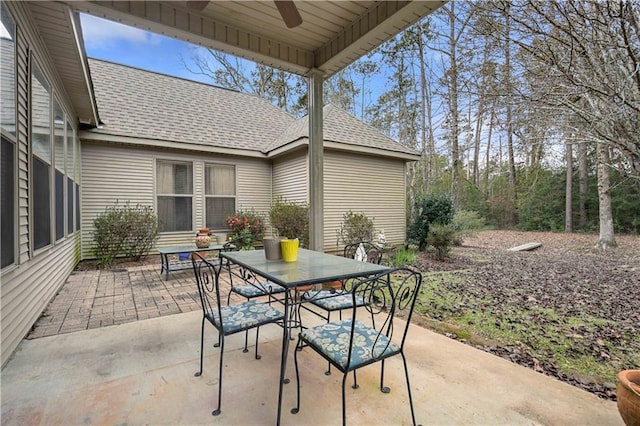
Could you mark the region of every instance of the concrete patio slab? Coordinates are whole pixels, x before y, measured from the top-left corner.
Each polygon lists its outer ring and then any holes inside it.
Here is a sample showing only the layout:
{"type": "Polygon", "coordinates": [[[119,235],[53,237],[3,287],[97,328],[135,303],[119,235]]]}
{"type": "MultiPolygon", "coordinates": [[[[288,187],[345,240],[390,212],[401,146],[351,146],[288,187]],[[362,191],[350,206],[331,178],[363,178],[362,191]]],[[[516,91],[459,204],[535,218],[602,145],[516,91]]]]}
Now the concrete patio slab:
{"type": "MultiPolygon", "coordinates": [[[[254,360],[251,352],[242,354],[243,335],[233,336],[226,342],[222,415],[215,417],[211,415],[217,393],[216,372],[218,349],[211,348],[216,336],[212,327],[206,327],[205,365],[202,377],[193,377],[199,362],[200,312],[191,312],[30,340],[24,340],[2,371],[2,425],[52,424],[274,424],[276,420],[277,390],[282,332],[278,326],[262,327],[260,337],[261,360],[254,360]]],[[[406,351],[418,423],[442,425],[623,425],[614,402],[602,400],[592,394],[492,355],[416,326],[411,326],[406,351]]],[[[291,346],[288,371],[293,383],[285,385],[282,424],[326,425],[341,423],[341,375],[325,376],[326,363],[308,349],[300,353],[302,393],[301,411],[295,415],[289,413],[295,402],[295,379],[291,346]]],[[[400,358],[387,362],[386,379],[392,390],[389,395],[378,391],[379,366],[366,367],[358,373],[359,389],[347,388],[348,424],[411,424],[402,364],[400,358]]]]}

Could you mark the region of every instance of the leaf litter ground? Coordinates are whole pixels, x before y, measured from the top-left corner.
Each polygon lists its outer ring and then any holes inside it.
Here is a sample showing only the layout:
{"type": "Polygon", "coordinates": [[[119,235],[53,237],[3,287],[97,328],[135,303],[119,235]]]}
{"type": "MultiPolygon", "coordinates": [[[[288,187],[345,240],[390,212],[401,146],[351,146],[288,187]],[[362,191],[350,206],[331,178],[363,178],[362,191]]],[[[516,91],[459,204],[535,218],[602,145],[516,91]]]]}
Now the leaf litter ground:
{"type": "Polygon", "coordinates": [[[574,385],[607,399],[615,400],[616,372],[625,369],[640,368],[640,236],[617,236],[619,247],[603,251],[594,248],[597,239],[596,235],[540,233],[504,231],[483,231],[476,237],[467,239],[462,247],[456,248],[451,258],[441,263],[423,252],[413,265],[425,273],[423,292],[415,318],[421,324],[456,339],[574,385]],[[533,241],[541,242],[543,247],[531,252],[510,252],[508,248],[533,241]]]}

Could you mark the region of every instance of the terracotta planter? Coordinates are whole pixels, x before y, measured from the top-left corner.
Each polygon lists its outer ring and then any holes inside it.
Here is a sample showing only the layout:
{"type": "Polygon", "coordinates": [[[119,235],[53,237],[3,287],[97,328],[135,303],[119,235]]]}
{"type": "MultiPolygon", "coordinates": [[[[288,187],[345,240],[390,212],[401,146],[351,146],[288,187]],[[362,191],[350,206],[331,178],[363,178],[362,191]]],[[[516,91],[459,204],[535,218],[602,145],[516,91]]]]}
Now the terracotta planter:
{"type": "Polygon", "coordinates": [[[617,398],[617,404],[620,415],[627,426],[640,426],[640,370],[625,370],[618,373],[617,398]]]}

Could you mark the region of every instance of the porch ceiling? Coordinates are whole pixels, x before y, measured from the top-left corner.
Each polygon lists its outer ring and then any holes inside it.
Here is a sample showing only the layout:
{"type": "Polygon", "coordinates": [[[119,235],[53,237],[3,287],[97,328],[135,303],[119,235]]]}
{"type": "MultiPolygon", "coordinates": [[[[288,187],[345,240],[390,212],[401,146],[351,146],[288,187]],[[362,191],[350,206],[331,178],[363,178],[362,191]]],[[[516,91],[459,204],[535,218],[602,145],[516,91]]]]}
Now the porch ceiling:
{"type": "Polygon", "coordinates": [[[327,78],[443,4],[445,0],[401,1],[306,1],[298,0],[295,4],[303,20],[303,24],[291,29],[286,27],[273,1],[219,1],[201,2],[167,1],[65,1],[74,10],[102,17],[236,55],[254,61],[302,75],[314,68],[319,69],[327,78]],[[187,3],[207,4],[201,11],[198,7],[188,7],[187,3]]]}

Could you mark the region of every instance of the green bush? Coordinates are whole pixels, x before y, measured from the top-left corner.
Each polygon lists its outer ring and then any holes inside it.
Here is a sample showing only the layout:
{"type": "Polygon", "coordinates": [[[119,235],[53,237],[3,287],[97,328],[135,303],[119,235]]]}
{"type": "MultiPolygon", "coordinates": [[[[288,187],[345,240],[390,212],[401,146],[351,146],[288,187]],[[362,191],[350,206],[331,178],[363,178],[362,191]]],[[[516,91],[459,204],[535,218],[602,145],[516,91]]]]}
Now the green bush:
{"type": "Polygon", "coordinates": [[[252,210],[250,211],[244,211],[240,210],[232,215],[228,216],[226,220],[227,225],[231,231],[233,240],[234,239],[242,238],[243,244],[245,248],[253,247],[253,242],[262,240],[265,230],[264,217],[263,215],[252,210]]]}
{"type": "Polygon", "coordinates": [[[438,224],[447,225],[451,223],[453,219],[455,210],[450,196],[446,194],[436,194],[416,198],[412,211],[412,218],[407,231],[409,241],[417,245],[421,251],[427,248],[429,235],[429,229],[431,224],[438,224]]]}
{"type": "Polygon", "coordinates": [[[454,240],[456,232],[452,224],[445,225],[436,223],[430,226],[428,238],[428,244],[434,247],[437,258],[441,260],[449,256],[454,240]]]}
{"type": "Polygon", "coordinates": [[[271,225],[277,232],[279,236],[290,238],[299,238],[301,247],[308,247],[309,235],[309,207],[307,203],[300,202],[300,203],[287,201],[280,196],[272,206],[269,214],[271,225]]]}
{"type": "Polygon", "coordinates": [[[345,245],[355,243],[361,241],[372,241],[374,230],[374,225],[373,220],[367,217],[364,212],[354,213],[350,210],[343,214],[343,220],[341,224],[340,229],[336,231],[337,235],[337,246],[342,241],[345,245]]]}
{"type": "Polygon", "coordinates": [[[145,206],[138,204],[134,207],[130,206],[128,202],[124,205],[120,205],[116,202],[113,206],[109,207],[94,220],[93,244],[93,252],[97,259],[97,266],[104,267],[112,264],[116,257],[121,256],[138,260],[147,254],[156,242],[160,232],[160,227],[157,217],[150,206],[145,206]]]}
{"type": "Polygon", "coordinates": [[[454,214],[452,223],[456,233],[453,243],[458,246],[462,244],[464,238],[468,238],[476,236],[478,232],[485,227],[485,219],[481,217],[476,211],[460,210],[454,214]]]}

